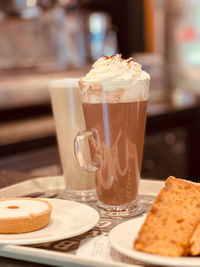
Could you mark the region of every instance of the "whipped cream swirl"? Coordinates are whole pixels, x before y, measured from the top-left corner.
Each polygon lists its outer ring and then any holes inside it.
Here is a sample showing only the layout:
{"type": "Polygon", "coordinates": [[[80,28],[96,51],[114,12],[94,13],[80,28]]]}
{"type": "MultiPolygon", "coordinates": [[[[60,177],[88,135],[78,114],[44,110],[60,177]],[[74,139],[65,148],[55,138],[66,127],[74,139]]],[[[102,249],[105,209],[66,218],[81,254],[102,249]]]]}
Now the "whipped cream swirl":
{"type": "Polygon", "coordinates": [[[103,102],[102,93],[100,96],[100,91],[107,92],[106,101],[115,103],[118,102],[129,102],[135,100],[148,99],[148,92],[150,77],[148,73],[142,70],[141,65],[133,60],[133,58],[123,59],[120,54],[117,54],[113,56],[104,56],[100,58],[93,64],[91,69],[84,77],[80,79],[81,85],[82,96],[84,96],[84,102],[96,103],[103,102]]]}
{"type": "Polygon", "coordinates": [[[114,81],[126,81],[142,79],[140,80],[149,79],[150,79],[150,75],[141,69],[141,65],[134,61],[133,58],[123,59],[122,58],[120,54],[116,54],[115,56],[104,56],[100,58],[93,64],[91,69],[82,80],[86,82],[95,82],[108,83],[114,81]]]}

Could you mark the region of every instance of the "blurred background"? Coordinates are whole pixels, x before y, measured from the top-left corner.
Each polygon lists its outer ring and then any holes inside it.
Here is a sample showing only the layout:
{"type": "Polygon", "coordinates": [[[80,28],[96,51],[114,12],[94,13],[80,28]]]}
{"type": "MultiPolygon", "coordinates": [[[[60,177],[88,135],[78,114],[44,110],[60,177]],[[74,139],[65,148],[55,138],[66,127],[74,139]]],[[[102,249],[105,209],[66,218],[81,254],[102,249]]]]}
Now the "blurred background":
{"type": "Polygon", "coordinates": [[[200,0],[126,0],[121,1],[109,0],[0,0],[0,169],[28,173],[36,175],[53,175],[61,173],[60,162],[55,134],[55,127],[51,107],[48,85],[49,80],[60,78],[79,77],[85,74],[89,70],[91,63],[101,56],[121,53],[124,58],[131,56],[151,74],[151,83],[142,171],[142,177],[158,179],[164,179],[170,175],[198,181],[200,174],[200,165],[198,159],[200,144],[199,138],[200,134],[200,104],[199,100],[200,90],[200,0]]]}

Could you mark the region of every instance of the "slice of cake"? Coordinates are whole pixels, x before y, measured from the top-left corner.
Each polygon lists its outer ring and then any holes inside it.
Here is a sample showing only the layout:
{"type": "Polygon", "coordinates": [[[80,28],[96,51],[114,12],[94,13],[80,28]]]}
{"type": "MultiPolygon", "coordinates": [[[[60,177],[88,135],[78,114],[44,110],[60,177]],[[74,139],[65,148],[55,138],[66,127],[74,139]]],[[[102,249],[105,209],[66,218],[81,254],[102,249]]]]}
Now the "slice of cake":
{"type": "Polygon", "coordinates": [[[6,198],[0,200],[0,234],[23,233],[29,232],[33,231],[38,230],[44,227],[49,223],[52,209],[52,205],[47,201],[39,199],[27,198],[6,198]]]}
{"type": "Polygon", "coordinates": [[[190,240],[195,228],[200,221],[200,184],[194,183],[193,182],[181,179],[177,179],[171,176],[165,181],[165,187],[161,190],[144,222],[134,243],[134,249],[145,252],[150,253],[168,256],[181,256],[189,254],[190,246],[190,240]]]}

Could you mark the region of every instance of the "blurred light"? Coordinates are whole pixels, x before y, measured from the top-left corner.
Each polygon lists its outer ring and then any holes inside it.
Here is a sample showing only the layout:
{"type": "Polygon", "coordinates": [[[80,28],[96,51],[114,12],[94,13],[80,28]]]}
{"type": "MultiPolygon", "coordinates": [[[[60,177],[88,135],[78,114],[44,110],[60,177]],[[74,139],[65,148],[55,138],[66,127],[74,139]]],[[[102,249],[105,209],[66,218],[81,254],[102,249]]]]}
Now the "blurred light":
{"type": "Polygon", "coordinates": [[[198,43],[195,47],[195,44],[190,51],[189,48],[186,55],[186,59],[188,63],[198,66],[200,66],[200,47],[198,43]]]}
{"type": "Polygon", "coordinates": [[[105,35],[107,26],[107,18],[105,14],[96,12],[92,14],[91,14],[89,18],[89,22],[90,34],[91,47],[92,59],[95,60],[102,56],[105,39],[105,35]]]}
{"type": "Polygon", "coordinates": [[[75,0],[76,1],[70,0],[59,0],[59,4],[63,6],[67,5],[73,3],[71,4],[75,4],[78,2],[75,0]]]}
{"type": "Polygon", "coordinates": [[[101,14],[95,13],[91,15],[90,18],[90,30],[93,34],[97,34],[102,32],[104,22],[103,24],[103,18],[101,14]]]}
{"type": "Polygon", "coordinates": [[[29,8],[31,8],[35,6],[37,2],[37,0],[26,0],[26,6],[29,8]]]}
{"type": "Polygon", "coordinates": [[[175,137],[174,133],[168,133],[164,136],[164,140],[166,144],[170,145],[174,144],[176,140],[176,135],[175,137]]]}

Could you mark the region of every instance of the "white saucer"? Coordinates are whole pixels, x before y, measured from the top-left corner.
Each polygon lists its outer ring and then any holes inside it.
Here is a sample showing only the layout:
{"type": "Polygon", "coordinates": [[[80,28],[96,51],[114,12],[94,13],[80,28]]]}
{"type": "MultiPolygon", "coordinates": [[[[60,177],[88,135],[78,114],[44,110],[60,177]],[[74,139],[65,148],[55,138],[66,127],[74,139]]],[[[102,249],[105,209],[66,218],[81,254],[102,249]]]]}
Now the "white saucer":
{"type": "Polygon", "coordinates": [[[169,257],[150,254],[137,251],[133,249],[133,245],[134,241],[145,218],[145,216],[130,220],[118,225],[114,228],[111,231],[109,235],[109,239],[112,246],[114,248],[120,253],[130,257],[131,258],[141,261],[145,263],[156,265],[165,266],[194,267],[200,266],[200,257],[169,257]]]}
{"type": "Polygon", "coordinates": [[[53,206],[51,218],[50,222],[47,226],[42,229],[28,233],[20,234],[0,234],[0,245],[5,244],[34,244],[55,241],[72,237],[79,235],[86,232],[94,227],[98,223],[99,219],[99,213],[94,209],[87,205],[80,203],[72,201],[57,199],[50,199],[46,198],[45,200],[49,201],[53,206]]]}

